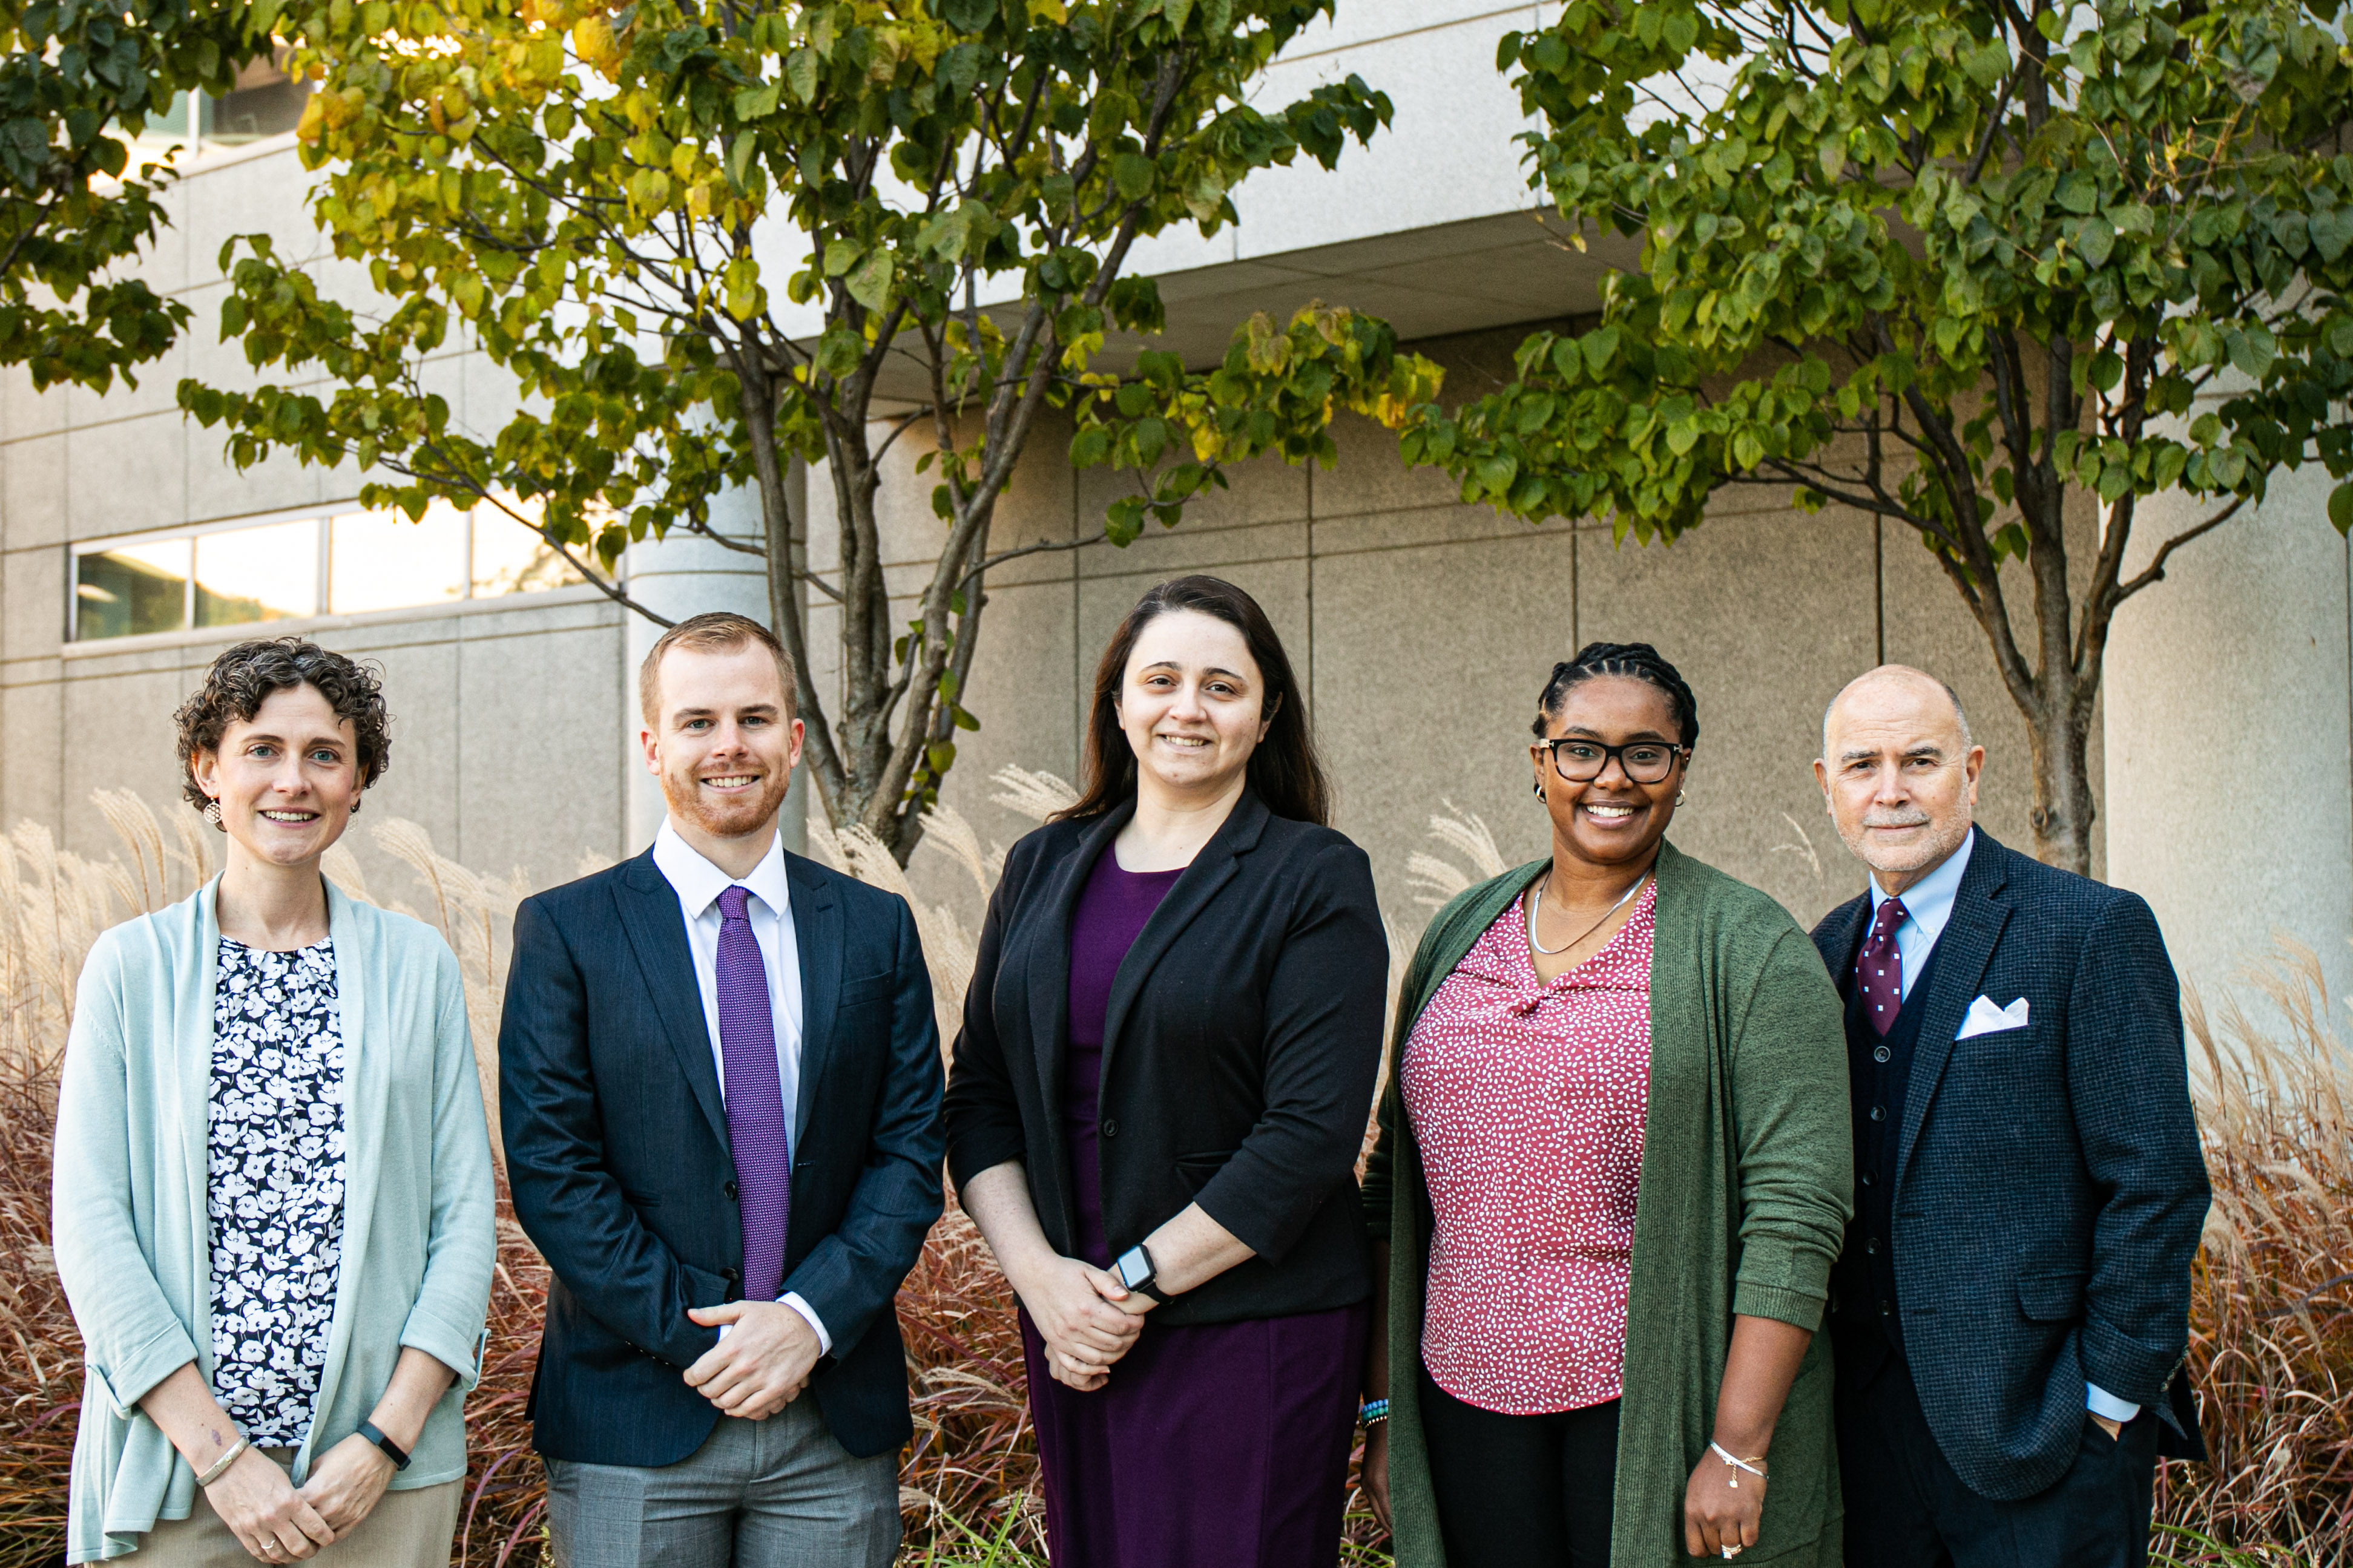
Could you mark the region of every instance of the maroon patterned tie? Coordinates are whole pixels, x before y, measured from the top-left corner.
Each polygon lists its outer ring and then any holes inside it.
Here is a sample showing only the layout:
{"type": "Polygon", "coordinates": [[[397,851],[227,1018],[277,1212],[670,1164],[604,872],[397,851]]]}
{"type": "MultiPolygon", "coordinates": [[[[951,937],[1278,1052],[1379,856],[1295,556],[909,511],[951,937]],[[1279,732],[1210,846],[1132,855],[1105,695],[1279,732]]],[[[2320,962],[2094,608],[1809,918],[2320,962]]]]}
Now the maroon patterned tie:
{"type": "Polygon", "coordinates": [[[723,1099],[737,1178],[744,1258],[743,1300],[772,1302],[781,1289],[790,1204],[789,1126],[783,1103],[769,985],[762,954],[745,912],[748,889],[732,884],[718,896],[723,921],[717,950],[715,990],[725,1079],[723,1099]]]}
{"type": "Polygon", "coordinates": [[[1902,959],[1894,932],[1908,914],[1899,899],[1890,897],[1883,901],[1856,962],[1856,974],[1866,1010],[1866,1018],[1876,1034],[1884,1037],[1892,1027],[1903,1004],[1902,959]]]}

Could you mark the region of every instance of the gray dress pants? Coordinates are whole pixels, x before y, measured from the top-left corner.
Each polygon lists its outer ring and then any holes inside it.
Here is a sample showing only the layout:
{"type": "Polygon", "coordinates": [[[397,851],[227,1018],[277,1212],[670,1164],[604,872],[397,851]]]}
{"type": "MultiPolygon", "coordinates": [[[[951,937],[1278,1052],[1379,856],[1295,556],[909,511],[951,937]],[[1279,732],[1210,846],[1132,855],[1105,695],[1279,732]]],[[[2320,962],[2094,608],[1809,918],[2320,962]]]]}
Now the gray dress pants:
{"type": "Polygon", "coordinates": [[[547,1458],[550,1533],[554,1568],[890,1568],[901,1538],[895,1454],[854,1458],[835,1439],[812,1398],[805,1394],[771,1417],[757,1422],[723,1415],[705,1444],[683,1461],[663,1468],[617,1467],[547,1458]]]}

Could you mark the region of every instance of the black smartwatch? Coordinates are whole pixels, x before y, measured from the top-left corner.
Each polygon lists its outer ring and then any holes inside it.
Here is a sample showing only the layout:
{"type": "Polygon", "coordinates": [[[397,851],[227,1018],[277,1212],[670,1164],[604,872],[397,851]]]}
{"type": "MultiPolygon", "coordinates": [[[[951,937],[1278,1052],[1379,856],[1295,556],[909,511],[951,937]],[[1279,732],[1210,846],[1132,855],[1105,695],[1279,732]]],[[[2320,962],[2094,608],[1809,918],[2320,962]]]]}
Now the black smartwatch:
{"type": "Polygon", "coordinates": [[[376,1447],[393,1462],[396,1472],[403,1471],[410,1466],[410,1456],[393,1442],[370,1422],[363,1422],[357,1429],[359,1435],[376,1447]]]}
{"type": "Polygon", "coordinates": [[[1119,1257],[1113,1266],[1113,1271],[1127,1289],[1143,1294],[1156,1301],[1166,1302],[1167,1298],[1157,1287],[1156,1268],[1146,1247],[1139,1243],[1119,1257]]]}

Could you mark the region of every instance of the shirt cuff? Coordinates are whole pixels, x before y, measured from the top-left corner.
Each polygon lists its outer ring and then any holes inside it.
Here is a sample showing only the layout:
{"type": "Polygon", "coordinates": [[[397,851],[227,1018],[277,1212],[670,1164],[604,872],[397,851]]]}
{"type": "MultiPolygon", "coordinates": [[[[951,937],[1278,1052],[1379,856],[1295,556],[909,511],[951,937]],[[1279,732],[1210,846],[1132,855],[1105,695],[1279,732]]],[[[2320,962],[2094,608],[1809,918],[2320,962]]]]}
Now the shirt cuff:
{"type": "Polygon", "coordinates": [[[819,1343],[821,1355],[830,1354],[832,1345],[831,1336],[817,1311],[797,1292],[788,1292],[779,1299],[780,1303],[793,1310],[809,1325],[819,1343]]]}
{"type": "Polygon", "coordinates": [[[2141,1407],[2137,1404],[2125,1401],[2096,1385],[2086,1382],[2085,1406],[2093,1414],[2122,1424],[2131,1422],[2139,1413],[2141,1407]]]}
{"type": "MultiPolygon", "coordinates": [[[[791,1309],[808,1324],[819,1342],[821,1356],[830,1353],[832,1342],[828,1331],[813,1308],[797,1292],[789,1292],[778,1299],[778,1303],[791,1309]]],[[[723,1342],[732,1324],[720,1324],[715,1331],[723,1342]]]]}

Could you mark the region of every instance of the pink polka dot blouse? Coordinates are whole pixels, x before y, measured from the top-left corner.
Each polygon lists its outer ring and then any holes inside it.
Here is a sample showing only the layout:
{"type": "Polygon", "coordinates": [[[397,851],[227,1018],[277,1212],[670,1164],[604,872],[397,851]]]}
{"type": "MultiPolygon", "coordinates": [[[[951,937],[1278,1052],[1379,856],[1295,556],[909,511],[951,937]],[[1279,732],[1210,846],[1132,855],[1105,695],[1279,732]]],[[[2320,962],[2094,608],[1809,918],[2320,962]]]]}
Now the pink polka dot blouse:
{"type": "Polygon", "coordinates": [[[1419,1148],[1435,1219],[1423,1329],[1423,1362],[1440,1388],[1474,1407],[1514,1415],[1581,1409],[1620,1395],[1630,1257],[1646,1115],[1651,1034],[1649,999],[1656,885],[1602,951],[1547,985],[1537,977],[1527,945],[1524,900],[1514,900],[1440,986],[1409,1037],[1401,1068],[1403,1097],[1419,1148]]]}

